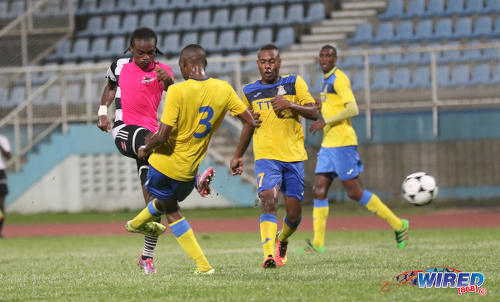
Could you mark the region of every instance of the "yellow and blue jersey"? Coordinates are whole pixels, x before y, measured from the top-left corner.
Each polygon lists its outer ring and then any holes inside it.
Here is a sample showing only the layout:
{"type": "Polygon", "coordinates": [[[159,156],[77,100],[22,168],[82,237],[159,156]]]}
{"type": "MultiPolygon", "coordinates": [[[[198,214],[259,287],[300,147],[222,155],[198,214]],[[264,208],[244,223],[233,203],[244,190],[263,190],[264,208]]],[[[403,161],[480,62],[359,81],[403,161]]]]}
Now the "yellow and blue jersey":
{"type": "MultiPolygon", "coordinates": [[[[331,116],[337,114],[345,108],[345,104],[356,101],[351,89],[351,85],[349,79],[344,72],[335,67],[333,69],[324,75],[321,96],[322,105],[321,112],[323,116],[331,116]]],[[[344,146],[357,145],[357,137],[353,127],[349,118],[345,120],[331,125],[325,125],[322,146],[323,147],[339,147],[344,146]]]]}
{"type": "Polygon", "coordinates": [[[278,117],[274,111],[270,100],[276,96],[281,95],[289,101],[300,105],[304,105],[315,102],[308,90],[307,84],[299,75],[287,75],[280,78],[278,82],[271,84],[262,84],[259,80],[244,86],[242,99],[248,106],[256,112],[259,112],[262,123],[260,127],[255,129],[253,140],[253,147],[255,160],[262,159],[269,159],[287,162],[292,162],[303,161],[307,159],[307,154],[304,145],[304,136],[299,114],[295,113],[290,109],[283,110],[278,117]]]}
{"type": "Polygon", "coordinates": [[[234,90],[227,82],[212,78],[204,80],[196,80],[192,79],[169,86],[165,100],[164,111],[161,118],[161,122],[173,127],[172,132],[167,142],[156,148],[149,158],[150,165],[163,174],[175,180],[182,181],[190,181],[195,177],[198,167],[206,153],[211,136],[221,124],[227,111],[230,111],[232,115],[239,115],[245,111],[246,107],[234,90]]]}

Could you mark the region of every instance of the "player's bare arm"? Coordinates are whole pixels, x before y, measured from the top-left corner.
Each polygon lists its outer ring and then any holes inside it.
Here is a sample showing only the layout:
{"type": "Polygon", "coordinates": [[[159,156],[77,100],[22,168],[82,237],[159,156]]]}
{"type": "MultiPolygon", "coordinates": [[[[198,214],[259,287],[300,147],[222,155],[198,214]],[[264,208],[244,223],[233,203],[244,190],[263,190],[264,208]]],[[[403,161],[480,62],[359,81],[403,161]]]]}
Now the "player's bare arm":
{"type": "Polygon", "coordinates": [[[167,141],[172,131],[172,126],[162,123],[160,123],[159,128],[157,132],[153,134],[147,142],[145,146],[141,146],[138,151],[138,157],[141,158],[146,158],[152,153],[155,148],[164,143],[167,141]]]}
{"type": "Polygon", "coordinates": [[[103,131],[110,132],[111,128],[111,123],[107,115],[107,109],[112,103],[114,101],[117,89],[116,85],[115,85],[108,81],[107,85],[104,88],[101,98],[101,104],[98,113],[98,122],[97,126],[103,131]]]}
{"type": "Polygon", "coordinates": [[[271,103],[276,114],[279,115],[282,111],[286,109],[290,109],[294,112],[301,115],[306,118],[313,120],[317,120],[319,116],[318,110],[316,105],[312,103],[304,105],[300,105],[296,103],[288,101],[287,99],[280,95],[278,95],[271,99],[271,103]]]}
{"type": "Polygon", "coordinates": [[[256,127],[260,127],[261,123],[262,125],[262,120],[260,118],[260,114],[261,116],[260,112],[257,112],[252,109],[249,109],[249,111],[251,114],[256,124],[256,127]]]}
{"type": "Polygon", "coordinates": [[[254,119],[254,117],[251,112],[247,109],[242,113],[236,116],[243,124],[243,126],[240,137],[240,140],[233,157],[230,163],[230,171],[232,175],[240,175],[243,171],[243,154],[247,149],[253,135],[255,127],[258,127],[258,125],[254,119]]]}

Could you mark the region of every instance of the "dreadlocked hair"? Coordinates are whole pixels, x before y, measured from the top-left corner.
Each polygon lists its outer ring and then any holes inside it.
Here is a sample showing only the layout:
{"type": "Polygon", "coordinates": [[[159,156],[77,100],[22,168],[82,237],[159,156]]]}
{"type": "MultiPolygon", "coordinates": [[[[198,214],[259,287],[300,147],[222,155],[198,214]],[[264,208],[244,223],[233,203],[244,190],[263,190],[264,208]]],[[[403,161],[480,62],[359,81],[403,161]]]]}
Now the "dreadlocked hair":
{"type": "MultiPolygon", "coordinates": [[[[123,52],[126,53],[130,51],[130,47],[134,47],[134,40],[138,39],[139,40],[145,40],[154,39],[155,43],[155,47],[156,45],[157,47],[158,38],[156,34],[151,28],[145,27],[139,27],[134,30],[131,35],[130,40],[130,44],[128,48],[123,52]]],[[[162,52],[156,47],[156,53],[162,55],[163,55],[163,52],[162,52]]]]}

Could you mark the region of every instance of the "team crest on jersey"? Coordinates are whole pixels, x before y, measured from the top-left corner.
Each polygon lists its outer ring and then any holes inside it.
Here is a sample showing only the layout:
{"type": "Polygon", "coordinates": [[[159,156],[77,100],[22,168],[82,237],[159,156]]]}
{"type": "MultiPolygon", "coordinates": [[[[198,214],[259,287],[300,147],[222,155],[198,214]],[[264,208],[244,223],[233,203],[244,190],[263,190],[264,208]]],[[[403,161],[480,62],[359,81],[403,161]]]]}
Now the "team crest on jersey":
{"type": "Polygon", "coordinates": [[[141,83],[148,83],[154,80],[157,77],[152,77],[149,75],[145,75],[142,80],[141,83]]]}
{"type": "Polygon", "coordinates": [[[280,85],[276,88],[278,88],[277,95],[285,95],[287,92],[284,87],[283,85],[280,85]]]}
{"type": "Polygon", "coordinates": [[[127,150],[125,142],[122,141],[121,144],[122,149],[125,153],[127,150]]]}

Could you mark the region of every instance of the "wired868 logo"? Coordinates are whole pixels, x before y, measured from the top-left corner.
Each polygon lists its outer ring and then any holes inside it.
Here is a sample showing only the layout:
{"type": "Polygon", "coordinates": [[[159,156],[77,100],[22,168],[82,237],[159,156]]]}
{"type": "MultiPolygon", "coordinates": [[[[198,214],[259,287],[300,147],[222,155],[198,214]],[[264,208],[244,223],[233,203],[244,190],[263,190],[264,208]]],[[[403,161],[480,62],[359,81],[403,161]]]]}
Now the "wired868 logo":
{"type": "Polygon", "coordinates": [[[484,274],[476,272],[462,272],[453,268],[447,267],[435,267],[424,270],[409,271],[398,275],[390,281],[385,281],[385,282],[381,289],[382,292],[386,292],[391,290],[398,286],[405,285],[412,285],[417,286],[420,288],[456,288],[458,296],[467,293],[478,293],[481,295],[487,295],[487,289],[481,287],[485,282],[484,274]]]}

